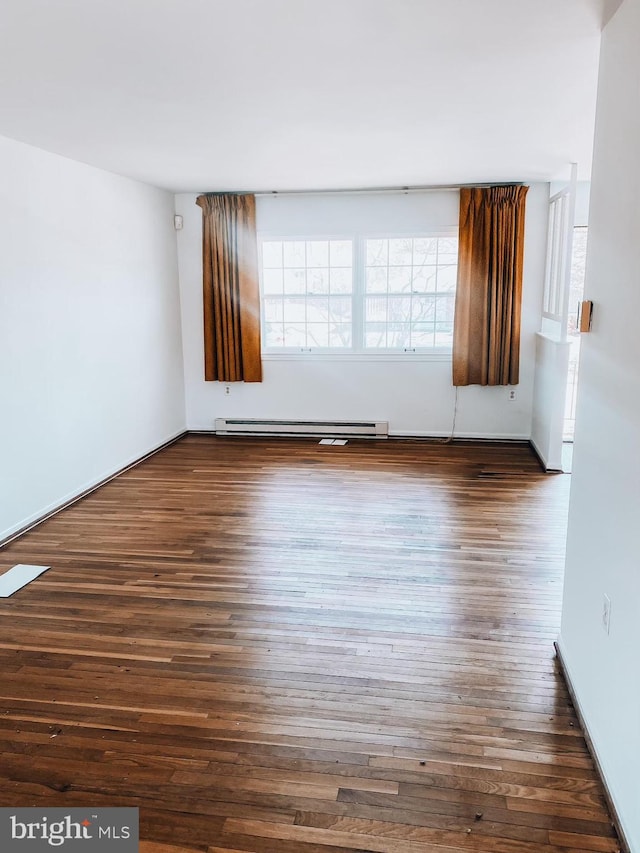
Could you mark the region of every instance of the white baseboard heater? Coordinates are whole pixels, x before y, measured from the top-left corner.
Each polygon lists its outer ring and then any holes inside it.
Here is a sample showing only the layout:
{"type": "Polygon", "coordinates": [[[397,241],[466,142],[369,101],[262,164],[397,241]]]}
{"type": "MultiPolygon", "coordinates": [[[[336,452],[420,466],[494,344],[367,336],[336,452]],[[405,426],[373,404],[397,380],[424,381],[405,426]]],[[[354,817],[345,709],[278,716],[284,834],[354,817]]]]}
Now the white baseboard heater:
{"type": "Polygon", "coordinates": [[[346,437],[373,438],[384,439],[388,438],[388,422],[372,421],[318,421],[224,418],[216,418],[215,423],[215,435],[274,435],[286,437],[304,436],[313,437],[346,437]]]}

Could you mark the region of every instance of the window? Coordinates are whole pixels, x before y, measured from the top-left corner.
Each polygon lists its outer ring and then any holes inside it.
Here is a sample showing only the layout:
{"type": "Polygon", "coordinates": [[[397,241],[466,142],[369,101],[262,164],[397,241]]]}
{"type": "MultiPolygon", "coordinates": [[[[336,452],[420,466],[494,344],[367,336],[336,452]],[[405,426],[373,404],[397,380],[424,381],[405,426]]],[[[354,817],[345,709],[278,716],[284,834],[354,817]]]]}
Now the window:
{"type": "Polygon", "coordinates": [[[353,339],[352,324],[353,283],[352,240],[270,240],[262,242],[262,301],[263,337],[266,349],[291,348],[304,349],[351,348],[353,339]]]}
{"type": "Polygon", "coordinates": [[[445,234],[395,237],[390,236],[325,239],[262,239],[261,244],[261,275],[263,343],[265,351],[348,351],[364,353],[387,352],[400,353],[451,349],[458,248],[457,234],[450,232],[445,234]]]}
{"type": "Polygon", "coordinates": [[[457,268],[457,240],[450,238],[428,237],[410,238],[366,239],[364,345],[366,349],[388,349],[408,351],[424,348],[452,347],[453,315],[457,268]]]}

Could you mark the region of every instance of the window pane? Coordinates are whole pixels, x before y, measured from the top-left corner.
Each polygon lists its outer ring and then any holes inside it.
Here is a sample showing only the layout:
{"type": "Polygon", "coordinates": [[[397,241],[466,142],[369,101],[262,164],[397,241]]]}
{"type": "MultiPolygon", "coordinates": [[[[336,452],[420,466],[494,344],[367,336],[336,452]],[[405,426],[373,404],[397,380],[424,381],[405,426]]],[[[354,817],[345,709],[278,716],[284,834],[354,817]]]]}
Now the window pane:
{"type": "Polygon", "coordinates": [[[282,323],[277,323],[265,322],[264,327],[265,346],[268,348],[273,347],[280,347],[284,346],[284,328],[282,323]]]}
{"type": "Polygon", "coordinates": [[[386,348],[387,344],[387,335],[386,337],[387,328],[386,323],[367,323],[365,327],[365,346],[368,348],[386,348]]]}
{"type": "Polygon", "coordinates": [[[285,323],[305,322],[306,300],[303,298],[297,298],[285,297],[283,301],[284,315],[284,319],[285,323]]]}
{"type": "Polygon", "coordinates": [[[421,321],[412,323],[412,330],[416,333],[428,333],[433,334],[435,326],[434,321],[432,320],[430,321],[421,321]]]}
{"type": "Polygon", "coordinates": [[[413,262],[415,266],[426,264],[436,264],[437,260],[438,246],[438,238],[418,238],[414,240],[414,257],[413,262]]]}
{"type": "Polygon", "coordinates": [[[352,241],[339,241],[335,240],[330,242],[330,265],[333,267],[352,267],[352,241]]]}
{"type": "Polygon", "coordinates": [[[412,271],[410,266],[406,267],[390,267],[388,271],[389,289],[389,293],[410,293],[412,288],[412,271]]]}
{"type": "Polygon", "coordinates": [[[419,322],[433,321],[435,318],[435,296],[414,296],[412,303],[412,321],[419,322]]]}
{"type": "Polygon", "coordinates": [[[390,323],[405,322],[411,320],[411,297],[390,297],[388,301],[388,318],[390,323]]]}
{"type": "Polygon", "coordinates": [[[350,268],[331,268],[330,273],[330,287],[331,293],[351,293],[352,289],[352,273],[350,268]]]}
{"type": "Polygon", "coordinates": [[[366,240],[366,266],[386,266],[388,262],[388,240],[366,240]]]}
{"type": "Polygon", "coordinates": [[[282,322],[283,316],[283,306],[281,298],[264,298],[264,314],[266,322],[282,322]]]}
{"type": "Polygon", "coordinates": [[[285,324],[284,331],[285,346],[290,347],[306,347],[306,335],[304,323],[291,323],[289,324],[285,324]]]}
{"type": "Polygon", "coordinates": [[[284,289],[285,293],[294,294],[304,294],[306,289],[306,274],[304,269],[285,269],[284,274],[284,289]]]}
{"type": "Polygon", "coordinates": [[[437,267],[428,265],[424,265],[424,266],[414,271],[413,288],[414,292],[434,292],[436,289],[437,275],[437,267]]]}
{"type": "Polygon", "coordinates": [[[310,269],[307,273],[307,293],[312,294],[327,294],[329,291],[329,271],[326,269],[310,269]]]}
{"type": "Polygon", "coordinates": [[[453,323],[454,315],[454,300],[453,296],[444,295],[442,296],[438,296],[436,304],[437,308],[437,314],[436,319],[438,323],[446,323],[450,325],[453,323]]]}
{"type": "Polygon", "coordinates": [[[365,318],[367,323],[376,322],[385,322],[387,318],[387,298],[376,298],[370,297],[366,299],[365,312],[365,318]]]}
{"type": "Polygon", "coordinates": [[[330,321],[334,323],[345,323],[351,321],[352,309],[352,301],[351,297],[331,297],[329,304],[329,313],[330,321]]]}
{"type": "Polygon", "coordinates": [[[285,268],[300,267],[306,267],[305,245],[304,241],[287,241],[283,243],[283,259],[285,268]]]}
{"type": "Polygon", "coordinates": [[[411,325],[408,323],[390,323],[388,328],[387,339],[389,348],[411,348],[411,325]]]}
{"type": "Polygon", "coordinates": [[[387,267],[371,267],[366,269],[366,291],[369,293],[387,293],[387,267]]]}
{"type": "Polygon", "coordinates": [[[438,268],[437,288],[439,292],[446,291],[455,291],[457,280],[457,266],[442,266],[438,268]]]}
{"type": "Polygon", "coordinates": [[[439,238],[438,243],[438,264],[457,264],[458,260],[458,242],[457,238],[439,238]]]}
{"type": "Polygon", "coordinates": [[[351,325],[347,323],[343,324],[332,324],[329,328],[329,347],[352,347],[352,336],[351,325]]]}
{"type": "Polygon", "coordinates": [[[263,290],[265,294],[282,294],[283,288],[283,274],[281,269],[265,269],[263,271],[263,290]]]}
{"type": "Polygon", "coordinates": [[[434,328],[433,324],[416,324],[412,330],[411,339],[412,343],[412,347],[432,347],[434,344],[434,328]]]}
{"type": "Polygon", "coordinates": [[[328,298],[324,297],[307,297],[306,301],[307,315],[307,322],[310,323],[327,322],[329,314],[328,298]]]}
{"type": "Polygon", "coordinates": [[[412,256],[413,252],[412,248],[413,238],[401,238],[399,239],[392,239],[388,241],[389,245],[389,265],[403,265],[412,266],[412,256]]]}
{"type": "Polygon", "coordinates": [[[262,242],[262,248],[263,268],[280,268],[282,265],[282,242],[279,241],[262,242]]]}
{"type": "Polygon", "coordinates": [[[307,251],[307,267],[328,267],[329,263],[329,241],[310,241],[306,243],[307,251]]]}
{"type": "Polygon", "coordinates": [[[316,347],[328,347],[329,343],[329,334],[328,325],[325,323],[311,323],[307,325],[307,346],[316,347]]]}

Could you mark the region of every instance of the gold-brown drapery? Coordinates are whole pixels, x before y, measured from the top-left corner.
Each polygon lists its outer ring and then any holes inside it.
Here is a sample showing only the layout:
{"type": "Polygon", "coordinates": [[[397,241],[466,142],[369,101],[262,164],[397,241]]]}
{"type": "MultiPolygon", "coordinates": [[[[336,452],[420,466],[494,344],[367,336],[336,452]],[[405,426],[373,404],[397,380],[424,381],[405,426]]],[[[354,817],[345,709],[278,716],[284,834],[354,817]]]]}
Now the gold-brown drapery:
{"type": "Polygon", "coordinates": [[[519,362],[525,211],[527,186],[495,186],[483,188],[461,188],[460,200],[459,253],[454,325],[453,360],[453,382],[455,386],[476,384],[483,385],[517,384],[519,380],[519,362]]]}
{"type": "Polygon", "coordinates": [[[235,381],[262,382],[260,330],[260,307],[258,275],[255,196],[248,194],[207,193],[199,196],[196,202],[203,210],[203,276],[205,381],[235,381]]]}

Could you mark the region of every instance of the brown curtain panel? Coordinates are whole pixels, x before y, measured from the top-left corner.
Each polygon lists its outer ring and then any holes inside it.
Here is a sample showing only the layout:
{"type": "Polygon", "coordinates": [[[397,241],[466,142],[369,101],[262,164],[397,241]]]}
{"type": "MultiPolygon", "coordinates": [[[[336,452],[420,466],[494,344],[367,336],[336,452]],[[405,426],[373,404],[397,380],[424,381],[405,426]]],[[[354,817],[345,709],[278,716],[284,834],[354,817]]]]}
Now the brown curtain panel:
{"type": "Polygon", "coordinates": [[[219,194],[211,193],[199,196],[196,202],[203,210],[203,272],[205,381],[231,381],[262,382],[260,319],[255,200],[253,195],[219,194]]]}
{"type": "Polygon", "coordinates": [[[501,186],[484,188],[462,188],[460,198],[459,253],[454,325],[453,358],[453,382],[454,386],[471,385],[498,385],[517,384],[519,380],[519,359],[525,211],[528,186],[501,186]]]}

